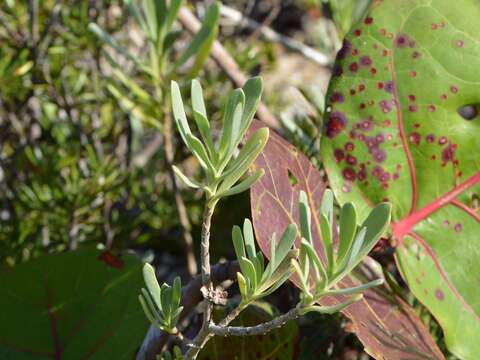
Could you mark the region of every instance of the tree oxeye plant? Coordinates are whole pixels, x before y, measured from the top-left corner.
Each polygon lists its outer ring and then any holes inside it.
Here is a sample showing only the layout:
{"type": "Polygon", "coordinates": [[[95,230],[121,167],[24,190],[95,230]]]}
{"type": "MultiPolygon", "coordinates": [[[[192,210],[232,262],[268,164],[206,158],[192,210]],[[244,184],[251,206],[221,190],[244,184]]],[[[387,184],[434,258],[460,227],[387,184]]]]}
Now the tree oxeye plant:
{"type": "Polygon", "coordinates": [[[201,252],[202,286],[201,291],[204,297],[202,326],[193,340],[185,340],[176,327],[176,321],[181,313],[180,282],[176,279],[172,288],[165,284],[159,287],[152,267],[146,263],[144,270],[144,278],[148,290],[142,289],[139,299],[150,322],[162,330],[180,337],[185,345],[184,358],[194,360],[212,336],[244,336],[262,334],[272,330],[311,311],[329,314],[340,311],[362,297],[362,292],[383,283],[383,279],[374,280],[362,285],[346,288],[339,285],[343,278],[351,273],[375,245],[389,224],[391,208],[387,203],[381,204],[372,210],[363,224],[358,229],[356,209],[351,202],[343,206],[340,213],[340,227],[335,229],[333,195],[330,190],[325,191],[320,210],[323,259],[315,249],[311,235],[312,231],[311,212],[305,193],[301,190],[298,202],[300,217],[299,224],[291,223],[283,231],[278,241],[276,233],[271,234],[268,265],[261,251],[257,251],[252,223],[246,218],[242,228],[234,226],[232,230],[232,240],[239,267],[237,278],[241,302],[216,325],[212,319],[213,305],[225,305],[223,289],[213,288],[210,270],[210,226],[215,207],[221,198],[245,191],[264,175],[263,169],[247,174],[252,165],[265,146],[269,136],[268,128],[257,128],[238,150],[250,126],[262,93],[262,79],[252,78],[246,82],[243,88],[234,90],[228,97],[225,107],[221,132],[216,144],[207,114],[200,84],[196,79],[191,82],[192,113],[200,138],[194,135],[186,116],[179,85],[173,81],[171,85],[171,92],[173,115],[182,139],[203,169],[203,179],[190,179],[178,167],[174,166],[175,174],[189,187],[203,190],[205,194],[205,207],[202,227],[201,252]],[[228,326],[249,304],[271,294],[290,278],[300,283],[301,295],[297,306],[286,313],[264,323],[248,327],[228,326]],[[316,305],[323,296],[348,295],[347,299],[333,306],[316,305]],[[338,249],[334,249],[334,240],[337,233],[339,238],[338,249]]]}

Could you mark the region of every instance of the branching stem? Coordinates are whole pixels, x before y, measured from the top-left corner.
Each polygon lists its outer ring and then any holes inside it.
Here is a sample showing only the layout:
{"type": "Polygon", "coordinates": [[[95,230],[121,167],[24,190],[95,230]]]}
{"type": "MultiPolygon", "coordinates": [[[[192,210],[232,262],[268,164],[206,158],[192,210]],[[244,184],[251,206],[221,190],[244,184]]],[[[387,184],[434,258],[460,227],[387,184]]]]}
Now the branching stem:
{"type": "Polygon", "coordinates": [[[288,321],[297,319],[301,316],[300,309],[294,308],[288,312],[270,321],[254,326],[247,327],[237,326],[232,326],[210,325],[209,329],[211,333],[217,336],[249,336],[265,334],[270,331],[274,329],[278,328],[282,326],[288,321]]]}

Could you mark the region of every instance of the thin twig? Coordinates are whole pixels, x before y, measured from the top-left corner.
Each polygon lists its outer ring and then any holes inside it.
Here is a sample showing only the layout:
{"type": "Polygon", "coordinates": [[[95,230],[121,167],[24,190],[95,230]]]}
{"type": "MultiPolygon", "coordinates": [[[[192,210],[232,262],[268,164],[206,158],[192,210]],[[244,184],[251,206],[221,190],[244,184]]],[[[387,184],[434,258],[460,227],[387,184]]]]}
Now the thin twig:
{"type": "Polygon", "coordinates": [[[187,360],[195,359],[201,350],[211,338],[215,335],[211,328],[214,327],[226,328],[248,305],[248,304],[241,303],[233,310],[217,325],[216,325],[211,322],[207,323],[207,328],[202,328],[194,340],[185,356],[187,360]]]}
{"type": "Polygon", "coordinates": [[[221,15],[240,25],[255,31],[259,31],[264,38],[270,41],[280,43],[290,50],[297,52],[304,56],[306,58],[322,66],[328,66],[332,65],[332,58],[321,52],[298,41],[283,35],[277,32],[269,27],[259,23],[254,20],[247,17],[237,10],[221,4],[221,15]]]}
{"type": "MultiPolygon", "coordinates": [[[[243,86],[247,80],[246,76],[240,69],[235,61],[218,41],[215,41],[212,46],[210,56],[213,58],[220,68],[222,68],[235,85],[239,87],[243,86]]],[[[182,7],[179,12],[178,17],[179,22],[191,33],[197,33],[202,25],[192,12],[185,7],[182,7]]],[[[281,128],[280,122],[275,117],[267,108],[263,103],[260,103],[256,113],[259,120],[260,120],[273,129],[277,129],[281,128]]]]}
{"type": "Polygon", "coordinates": [[[209,329],[213,307],[213,304],[209,296],[213,290],[211,279],[210,256],[209,250],[210,246],[210,233],[211,221],[214,210],[214,206],[209,206],[207,202],[205,206],[203,217],[201,237],[201,263],[202,283],[202,287],[207,295],[204,300],[203,305],[203,317],[202,326],[199,332],[193,341],[191,346],[184,357],[188,360],[195,359],[208,340],[211,335],[209,329]]]}
{"type": "Polygon", "coordinates": [[[270,331],[276,328],[283,326],[287,321],[294,320],[301,316],[300,310],[297,308],[293,308],[288,312],[268,322],[264,323],[254,326],[246,327],[228,326],[214,325],[210,325],[209,330],[212,333],[217,336],[249,336],[265,334],[270,331]]]}

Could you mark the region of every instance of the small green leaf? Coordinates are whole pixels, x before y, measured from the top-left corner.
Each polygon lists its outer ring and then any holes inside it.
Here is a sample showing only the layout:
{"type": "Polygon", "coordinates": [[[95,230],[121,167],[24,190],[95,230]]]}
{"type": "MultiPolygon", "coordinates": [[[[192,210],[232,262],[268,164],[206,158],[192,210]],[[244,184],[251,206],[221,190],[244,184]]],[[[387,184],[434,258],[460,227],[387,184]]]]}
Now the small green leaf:
{"type": "MultiPolygon", "coordinates": [[[[289,278],[294,271],[292,264],[292,260],[296,259],[298,255],[298,250],[290,250],[285,256],[283,260],[269,276],[265,276],[267,270],[262,277],[260,286],[258,291],[262,293],[265,296],[269,294],[275,290],[269,290],[273,286],[277,288],[287,279],[289,278]]],[[[272,269],[272,267],[269,268],[272,269]]]]}
{"type": "Polygon", "coordinates": [[[355,234],[357,227],[357,217],[356,210],[354,204],[350,203],[346,203],[342,208],[340,214],[340,224],[339,241],[339,245],[336,262],[341,263],[348,252],[352,244],[355,234]]]}
{"type": "Polygon", "coordinates": [[[244,300],[248,299],[248,295],[247,290],[246,281],[243,275],[239,272],[237,272],[237,277],[239,289],[241,295],[244,300]]]}
{"type": "Polygon", "coordinates": [[[191,132],[186,116],[179,86],[175,81],[171,81],[171,89],[172,107],[174,118],[182,138],[185,144],[187,144],[187,135],[192,133],[191,132]]]}
{"type": "Polygon", "coordinates": [[[196,181],[189,179],[179,168],[174,165],[172,165],[174,172],[179,179],[188,186],[192,188],[202,188],[203,186],[202,184],[196,181]]]}
{"type": "Polygon", "coordinates": [[[245,245],[246,251],[249,259],[251,259],[255,258],[255,242],[252,223],[249,219],[245,219],[244,222],[243,226],[243,230],[245,245]]]}
{"type": "Polygon", "coordinates": [[[306,193],[302,190],[301,192],[300,190],[299,203],[300,226],[301,232],[301,236],[307,240],[311,242],[312,241],[311,230],[311,213],[306,193]]]}
{"type": "Polygon", "coordinates": [[[386,231],[388,226],[390,222],[391,214],[391,204],[387,203],[380,203],[372,210],[367,218],[362,225],[362,227],[366,227],[367,231],[365,237],[365,241],[360,252],[360,256],[362,257],[367,255],[378,241],[381,235],[386,231]]]}
{"type": "Polygon", "coordinates": [[[245,102],[243,114],[241,122],[240,138],[242,138],[250,126],[260,101],[263,89],[263,80],[259,77],[254,77],[247,80],[242,89],[245,95],[245,102]]]}
{"type": "Polygon", "coordinates": [[[320,216],[320,225],[322,236],[322,242],[324,246],[328,272],[330,275],[333,271],[334,260],[333,255],[333,248],[332,229],[331,224],[323,212],[320,216]]]}
{"type": "Polygon", "coordinates": [[[256,272],[255,267],[251,261],[245,257],[241,257],[239,260],[239,264],[242,271],[242,273],[250,283],[251,285],[252,293],[255,292],[257,285],[257,276],[256,272]]]}
{"type": "Polygon", "coordinates": [[[203,91],[200,83],[197,79],[193,79],[191,85],[192,106],[193,110],[199,113],[205,117],[206,118],[207,116],[206,109],[203,96],[203,91]]]}
{"type": "Polygon", "coordinates": [[[334,198],[333,193],[330,189],[326,189],[323,195],[321,206],[321,214],[325,215],[330,224],[333,224],[333,200],[334,198]]]}
{"type": "Polygon", "coordinates": [[[215,172],[215,168],[211,161],[209,157],[206,149],[202,142],[195,136],[191,134],[186,134],[186,143],[192,154],[196,157],[200,164],[204,169],[213,173],[215,172]]]}
{"type": "MultiPolygon", "coordinates": [[[[161,303],[162,307],[161,310],[163,315],[167,318],[169,318],[171,313],[171,288],[168,284],[164,283],[163,283],[161,287],[161,303]]],[[[170,319],[166,319],[167,321],[170,319]]]]}
{"type": "Polygon", "coordinates": [[[227,190],[223,192],[218,194],[218,198],[223,197],[230,196],[238,194],[247,190],[257,181],[264,175],[264,169],[261,169],[250,175],[245,179],[236,185],[227,190]]]}
{"type": "Polygon", "coordinates": [[[177,308],[179,307],[181,298],[181,280],[179,276],[175,277],[172,288],[172,308],[176,309],[177,308]]]}
{"type": "Polygon", "coordinates": [[[324,314],[333,314],[339,312],[353,303],[358,301],[364,297],[360,294],[359,294],[352,297],[346,301],[342,303],[336,305],[330,306],[310,306],[302,309],[302,314],[305,314],[312,311],[324,314]]]}
{"type": "Polygon", "coordinates": [[[296,224],[289,224],[283,233],[280,239],[278,246],[275,251],[276,255],[276,258],[273,270],[274,270],[278,267],[290,250],[291,250],[297,236],[298,229],[296,224]]]}
{"type": "Polygon", "coordinates": [[[317,280],[320,283],[316,285],[322,287],[327,283],[328,277],[325,267],[321,261],[319,257],[312,244],[306,240],[302,238],[301,245],[313,266],[317,280]]]}
{"type": "Polygon", "coordinates": [[[220,193],[228,189],[237,182],[239,178],[245,174],[249,167],[258,156],[263,149],[268,139],[269,131],[266,127],[258,130],[254,133],[240,151],[239,155],[232,163],[222,176],[223,181],[220,186],[218,192],[220,193]]]}
{"type": "Polygon", "coordinates": [[[214,147],[211,134],[210,126],[207,118],[202,114],[194,110],[193,112],[194,118],[203,140],[207,148],[210,157],[215,164],[217,160],[217,154],[214,147]]]}
{"type": "Polygon", "coordinates": [[[236,256],[238,260],[242,257],[246,257],[244,242],[242,232],[239,226],[235,225],[232,229],[232,238],[236,255],[236,256]]]}
{"type": "Polygon", "coordinates": [[[226,164],[229,160],[233,148],[239,135],[239,129],[245,101],[245,96],[242,89],[235,89],[228,97],[224,112],[223,122],[223,126],[219,149],[218,151],[223,164],[226,164]]]}
{"type": "Polygon", "coordinates": [[[148,290],[156,304],[160,304],[160,287],[157,280],[155,272],[155,270],[150,264],[146,263],[145,264],[143,268],[143,277],[148,290]]]}
{"type": "Polygon", "coordinates": [[[384,280],[382,279],[377,279],[370,282],[355,287],[345,288],[346,289],[330,290],[326,292],[325,291],[325,295],[350,295],[360,293],[370,288],[378,286],[383,284],[384,280]]]}
{"type": "Polygon", "coordinates": [[[307,278],[305,274],[301,268],[299,263],[294,259],[291,260],[291,265],[292,265],[300,280],[300,287],[304,293],[310,295],[309,287],[307,283],[307,278]]]}
{"type": "Polygon", "coordinates": [[[153,314],[150,307],[146,302],[144,295],[140,294],[138,297],[138,299],[149,322],[158,327],[160,327],[160,325],[159,323],[153,314]]]}

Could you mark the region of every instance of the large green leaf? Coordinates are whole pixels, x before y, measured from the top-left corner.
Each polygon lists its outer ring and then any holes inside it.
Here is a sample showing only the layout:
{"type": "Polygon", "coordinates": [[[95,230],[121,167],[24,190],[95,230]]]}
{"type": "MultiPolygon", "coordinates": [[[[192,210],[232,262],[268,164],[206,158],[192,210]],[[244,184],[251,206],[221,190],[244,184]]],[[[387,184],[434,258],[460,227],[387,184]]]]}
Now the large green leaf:
{"type": "Polygon", "coordinates": [[[143,284],[142,273],[142,263],[132,255],[125,255],[119,258],[108,252],[102,252],[92,249],[45,256],[17,266],[11,270],[0,272],[0,359],[131,359],[147,330],[148,323],[138,302],[137,296],[143,284]]]}
{"type": "Polygon", "coordinates": [[[402,273],[412,291],[432,312],[443,328],[447,345],[452,352],[463,358],[476,359],[480,351],[480,289],[477,275],[480,271],[480,216],[473,203],[479,192],[480,172],[480,119],[477,112],[480,99],[480,37],[477,20],[480,16],[480,2],[471,0],[392,0],[375,2],[369,14],[352,29],[338,55],[327,97],[329,102],[322,147],[323,160],[332,186],[340,203],[353,201],[359,210],[361,222],[369,207],[387,199],[393,204],[393,235],[397,249],[396,257],[402,273]]]}
{"type": "MultiPolygon", "coordinates": [[[[265,175],[251,187],[251,202],[253,222],[257,241],[264,254],[269,255],[271,233],[280,233],[288,224],[295,223],[299,224],[299,206],[298,201],[301,190],[306,193],[312,219],[311,234],[314,248],[324,259],[320,226],[319,211],[324,191],[326,187],[318,170],[309,162],[308,158],[272,131],[267,144],[255,163],[255,169],[264,169],[265,175]]],[[[364,344],[366,352],[379,359],[411,359],[428,358],[441,359],[443,356],[426,328],[410,306],[401,299],[391,293],[387,287],[383,286],[365,291],[363,299],[351,305],[341,312],[351,321],[351,329],[364,344]]],[[[359,280],[356,273],[356,278],[348,277],[340,283],[340,287],[353,287],[372,280],[366,279],[359,280]]],[[[345,300],[345,297],[330,297],[321,299],[321,305],[337,305],[345,300]]],[[[254,123],[254,130],[260,124],[254,123]]]]}

